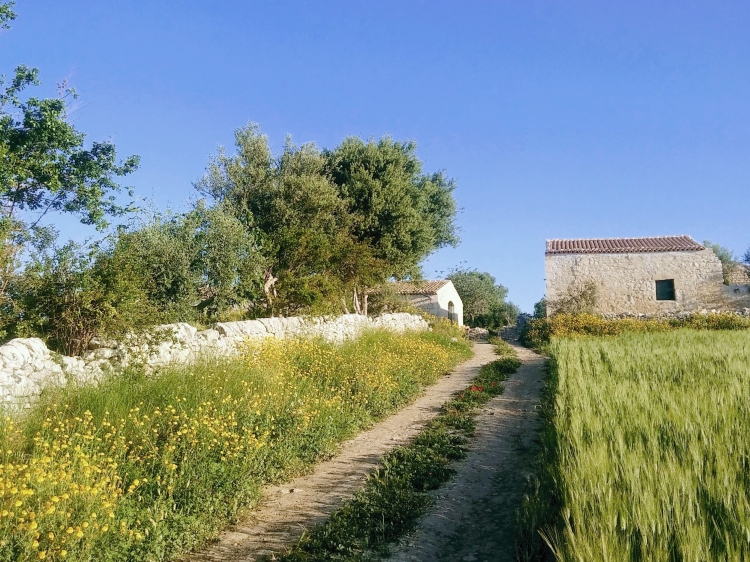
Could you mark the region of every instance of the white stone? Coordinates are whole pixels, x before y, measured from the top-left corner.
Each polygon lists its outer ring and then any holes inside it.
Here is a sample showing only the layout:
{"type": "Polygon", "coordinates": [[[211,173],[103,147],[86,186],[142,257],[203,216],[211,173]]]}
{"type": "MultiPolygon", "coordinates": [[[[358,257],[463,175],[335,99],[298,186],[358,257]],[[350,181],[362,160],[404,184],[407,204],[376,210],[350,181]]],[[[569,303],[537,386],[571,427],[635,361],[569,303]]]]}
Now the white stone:
{"type": "Polygon", "coordinates": [[[427,321],[418,316],[401,313],[385,315],[374,320],[360,315],[350,314],[335,318],[315,318],[309,320],[297,317],[268,319],[220,323],[213,329],[199,331],[187,324],[176,324],[159,327],[169,329],[175,338],[150,346],[137,337],[126,338],[121,344],[99,342],[81,357],[54,356],[39,338],[17,339],[0,346],[0,401],[26,406],[45,386],[63,384],[67,381],[86,383],[100,381],[105,374],[123,369],[133,360],[144,361],[147,372],[151,372],[154,367],[173,363],[182,364],[192,361],[202,354],[224,355],[236,353],[247,340],[268,337],[320,337],[330,342],[339,343],[358,336],[367,329],[386,329],[395,331],[428,329],[427,321]]]}

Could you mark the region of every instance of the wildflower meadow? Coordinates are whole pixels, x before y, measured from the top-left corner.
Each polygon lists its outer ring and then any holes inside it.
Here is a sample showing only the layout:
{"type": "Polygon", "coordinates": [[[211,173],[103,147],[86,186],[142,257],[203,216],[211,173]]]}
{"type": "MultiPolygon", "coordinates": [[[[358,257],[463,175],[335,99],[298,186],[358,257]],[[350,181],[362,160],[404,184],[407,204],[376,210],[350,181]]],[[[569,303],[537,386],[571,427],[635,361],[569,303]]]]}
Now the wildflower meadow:
{"type": "Polygon", "coordinates": [[[433,332],[398,335],[378,331],[339,346],[313,340],[266,340],[248,343],[240,358],[208,360],[190,367],[174,367],[148,377],[138,370],[109,378],[97,386],[70,387],[47,392],[31,410],[3,418],[0,430],[0,560],[71,560],[82,561],[167,560],[202,543],[230,520],[240,508],[249,508],[259,499],[262,486],[303,473],[312,463],[335,452],[337,443],[406,403],[471,352],[468,343],[449,327],[439,324],[433,332]]]}

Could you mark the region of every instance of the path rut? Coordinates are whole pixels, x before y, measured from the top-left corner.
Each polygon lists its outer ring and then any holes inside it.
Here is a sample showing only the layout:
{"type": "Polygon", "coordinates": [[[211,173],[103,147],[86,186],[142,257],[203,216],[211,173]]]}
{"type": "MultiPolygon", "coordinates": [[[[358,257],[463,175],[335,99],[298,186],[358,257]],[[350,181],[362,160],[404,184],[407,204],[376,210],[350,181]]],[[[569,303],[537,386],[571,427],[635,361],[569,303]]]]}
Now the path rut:
{"type": "Polygon", "coordinates": [[[492,345],[478,341],[474,346],[474,356],[432,385],[415,402],[344,443],[336,456],[315,466],[312,473],[298,478],[282,486],[273,486],[266,489],[261,506],[247,515],[242,521],[223,532],[218,540],[200,551],[182,558],[186,562],[228,561],[235,562],[255,561],[262,556],[282,552],[300,538],[303,532],[326,520],[332,512],[364,485],[365,477],[376,467],[382,455],[396,446],[408,443],[432,419],[440,413],[440,407],[456,392],[466,387],[471,379],[478,374],[479,367],[495,358],[492,345]]]}
{"type": "Polygon", "coordinates": [[[504,393],[490,401],[476,418],[477,430],[467,458],[455,466],[457,472],[453,480],[434,494],[436,502],[430,514],[421,520],[416,531],[395,550],[389,562],[437,561],[494,562],[510,562],[515,560],[514,524],[535,451],[538,422],[537,412],[544,376],[543,369],[545,358],[525,348],[514,346],[523,364],[505,384],[504,393]]]}

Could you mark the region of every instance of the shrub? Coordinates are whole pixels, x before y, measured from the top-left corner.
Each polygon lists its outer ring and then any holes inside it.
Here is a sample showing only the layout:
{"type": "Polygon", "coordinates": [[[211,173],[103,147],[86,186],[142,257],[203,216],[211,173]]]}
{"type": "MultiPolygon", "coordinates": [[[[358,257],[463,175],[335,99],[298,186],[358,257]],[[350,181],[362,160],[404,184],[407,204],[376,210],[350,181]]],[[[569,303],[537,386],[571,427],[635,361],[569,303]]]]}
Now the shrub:
{"type": "Polygon", "coordinates": [[[114,241],[114,253],[128,260],[153,305],[160,310],[165,321],[210,321],[222,316],[240,305],[245,311],[249,304],[262,298],[262,272],[263,262],[258,253],[255,242],[239,221],[218,207],[210,208],[199,202],[193,210],[183,215],[156,215],[137,227],[119,232],[114,241]]]}
{"type": "Polygon", "coordinates": [[[39,336],[46,340],[51,349],[70,355],[80,355],[96,335],[111,339],[152,323],[158,318],[155,309],[150,305],[137,276],[129,262],[117,259],[112,253],[96,247],[85,248],[72,242],[64,246],[34,257],[18,280],[14,288],[14,298],[20,310],[15,319],[14,333],[18,336],[39,336]]]}
{"type": "Polygon", "coordinates": [[[547,301],[544,297],[534,304],[534,308],[533,317],[536,318],[546,318],[547,314],[547,301]]]}
{"type": "Polygon", "coordinates": [[[680,318],[654,318],[644,319],[634,318],[608,319],[592,314],[562,314],[528,321],[521,333],[521,342],[530,348],[540,349],[549,344],[553,336],[564,337],[587,336],[614,336],[629,332],[662,332],[682,328],[690,328],[702,330],[734,330],[750,328],[750,318],[730,313],[717,313],[713,314],[695,314],[680,318]]]}
{"type": "Polygon", "coordinates": [[[546,311],[551,314],[571,314],[592,313],[596,307],[597,301],[597,288],[594,281],[588,280],[579,285],[575,284],[570,285],[566,290],[565,294],[553,299],[546,300],[546,311]]]}

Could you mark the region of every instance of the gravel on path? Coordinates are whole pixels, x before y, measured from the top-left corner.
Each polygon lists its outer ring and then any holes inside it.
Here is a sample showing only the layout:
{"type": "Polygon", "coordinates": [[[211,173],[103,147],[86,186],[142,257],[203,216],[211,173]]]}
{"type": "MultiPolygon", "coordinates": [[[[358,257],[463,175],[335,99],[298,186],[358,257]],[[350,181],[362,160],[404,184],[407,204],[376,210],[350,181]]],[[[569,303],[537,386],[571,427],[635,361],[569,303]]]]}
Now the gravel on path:
{"type": "Polygon", "coordinates": [[[421,520],[415,533],[406,538],[394,552],[389,562],[437,561],[494,562],[512,562],[515,558],[515,519],[533,460],[538,426],[537,411],[544,378],[543,368],[545,361],[543,357],[525,348],[514,346],[523,364],[505,384],[504,393],[490,401],[476,418],[476,437],[471,443],[468,457],[455,465],[457,472],[452,481],[434,493],[436,502],[430,513],[421,520]]]}
{"type": "Polygon", "coordinates": [[[282,552],[297,541],[305,531],[326,520],[332,512],[364,485],[367,474],[376,468],[381,457],[396,446],[406,444],[420,432],[428,422],[440,413],[441,405],[452,397],[454,393],[465,388],[478,373],[481,366],[495,359],[494,347],[486,342],[475,342],[474,356],[426,389],[423,395],[410,405],[342,444],[340,451],[336,456],[315,466],[312,473],[280,486],[271,486],[264,491],[264,502],[237,524],[223,532],[215,543],[210,544],[203,550],[184,557],[183,561],[253,561],[265,555],[282,552]]]}

